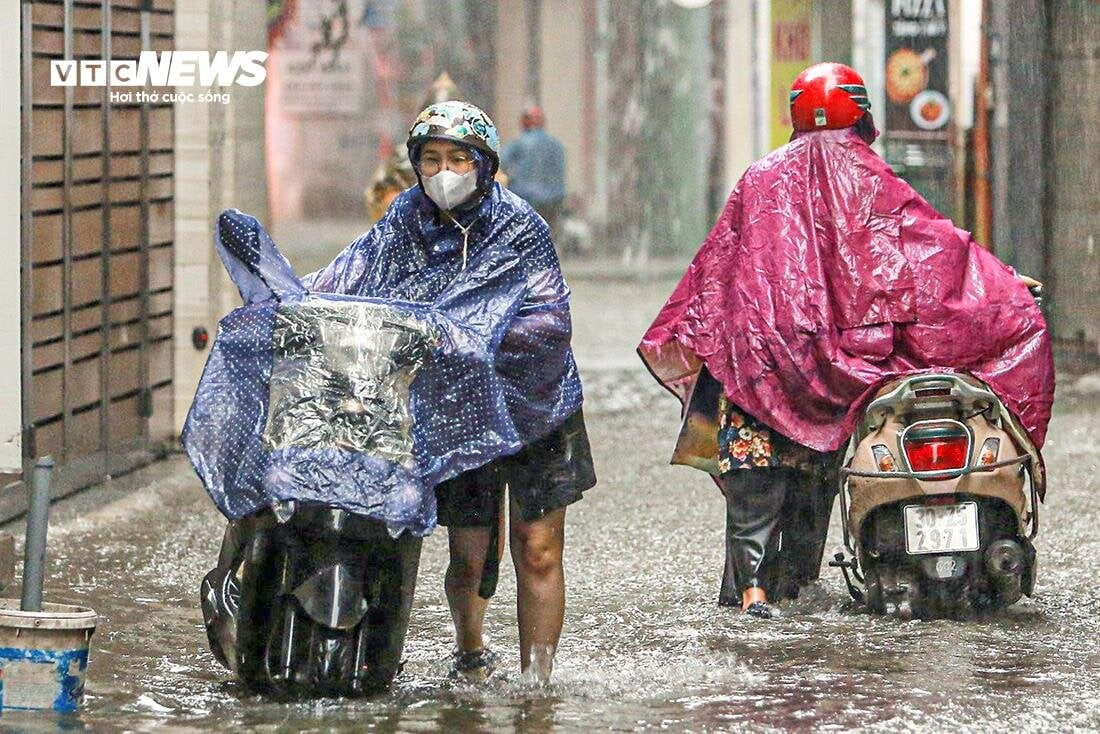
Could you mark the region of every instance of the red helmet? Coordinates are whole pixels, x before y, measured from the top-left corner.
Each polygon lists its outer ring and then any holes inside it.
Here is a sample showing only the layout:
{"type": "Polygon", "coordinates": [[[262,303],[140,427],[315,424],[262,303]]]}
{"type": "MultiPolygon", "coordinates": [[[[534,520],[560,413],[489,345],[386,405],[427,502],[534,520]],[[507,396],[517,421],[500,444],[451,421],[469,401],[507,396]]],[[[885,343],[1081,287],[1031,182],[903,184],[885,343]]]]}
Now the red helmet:
{"type": "Polygon", "coordinates": [[[853,68],[837,63],[821,63],[809,67],[800,73],[791,86],[790,99],[791,117],[795,131],[810,131],[824,129],[837,129],[849,127],[855,124],[871,106],[862,77],[853,68]]]}

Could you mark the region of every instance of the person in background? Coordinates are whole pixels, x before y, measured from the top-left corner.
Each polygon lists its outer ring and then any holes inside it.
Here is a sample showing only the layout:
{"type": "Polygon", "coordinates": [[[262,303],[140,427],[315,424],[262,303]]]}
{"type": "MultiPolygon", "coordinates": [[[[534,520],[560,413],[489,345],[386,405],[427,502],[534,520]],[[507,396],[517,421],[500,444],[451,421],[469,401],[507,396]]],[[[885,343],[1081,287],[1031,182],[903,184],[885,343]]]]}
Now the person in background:
{"type": "Polygon", "coordinates": [[[545,130],[545,116],[540,107],[533,105],[525,110],[521,118],[522,134],[502,148],[501,165],[509,178],[508,188],[528,202],[547,223],[553,236],[559,235],[558,224],[565,197],[565,157],[563,145],[545,130]]]}
{"type": "Polygon", "coordinates": [[[406,149],[402,146],[395,149],[393,154],[377,167],[365,193],[368,217],[371,224],[381,219],[394,199],[402,192],[417,183],[416,175],[408,156],[406,149]]]}

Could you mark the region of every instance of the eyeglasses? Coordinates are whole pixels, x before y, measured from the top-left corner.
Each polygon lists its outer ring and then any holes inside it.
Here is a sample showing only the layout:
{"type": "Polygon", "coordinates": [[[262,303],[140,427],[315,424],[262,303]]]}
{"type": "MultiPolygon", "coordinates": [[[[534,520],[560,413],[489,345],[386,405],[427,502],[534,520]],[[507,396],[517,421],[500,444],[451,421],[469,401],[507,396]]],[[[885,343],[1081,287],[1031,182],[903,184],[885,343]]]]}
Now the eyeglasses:
{"type": "Polygon", "coordinates": [[[422,154],[418,162],[418,168],[422,174],[430,177],[437,173],[445,167],[449,170],[465,173],[474,165],[475,161],[471,155],[462,151],[453,151],[441,156],[433,152],[426,152],[422,154]]]}

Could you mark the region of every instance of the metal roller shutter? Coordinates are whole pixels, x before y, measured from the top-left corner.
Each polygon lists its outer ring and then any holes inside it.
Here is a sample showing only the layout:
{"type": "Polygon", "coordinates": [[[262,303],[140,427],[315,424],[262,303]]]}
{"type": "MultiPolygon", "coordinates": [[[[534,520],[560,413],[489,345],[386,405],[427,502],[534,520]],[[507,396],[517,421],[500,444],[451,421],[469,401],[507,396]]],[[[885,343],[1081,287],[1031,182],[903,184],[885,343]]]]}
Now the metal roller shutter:
{"type": "Polygon", "coordinates": [[[51,59],[135,59],[142,50],[167,51],[173,47],[173,0],[39,1],[22,4],[23,223],[22,227],[24,447],[28,460],[50,453],[59,461],[58,489],[75,489],[148,461],[172,434],[173,174],[173,108],[171,103],[111,104],[109,87],[50,86],[51,59]]]}

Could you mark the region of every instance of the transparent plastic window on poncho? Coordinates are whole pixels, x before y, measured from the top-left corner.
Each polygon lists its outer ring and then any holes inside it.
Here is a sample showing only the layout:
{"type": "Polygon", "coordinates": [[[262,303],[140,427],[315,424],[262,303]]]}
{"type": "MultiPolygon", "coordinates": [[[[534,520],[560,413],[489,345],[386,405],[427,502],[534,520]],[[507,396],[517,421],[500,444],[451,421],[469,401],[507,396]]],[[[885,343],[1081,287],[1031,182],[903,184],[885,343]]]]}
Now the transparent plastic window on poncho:
{"type": "Polygon", "coordinates": [[[292,305],[281,305],[276,311],[272,334],[273,352],[269,414],[263,437],[265,447],[271,451],[288,448],[328,448],[366,453],[411,469],[413,465],[412,415],[410,409],[410,386],[417,372],[439,343],[439,333],[429,324],[409,314],[381,304],[358,302],[337,302],[308,299],[292,305]]]}

